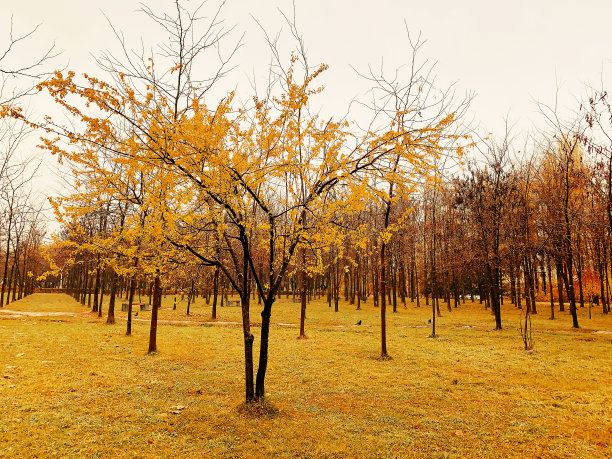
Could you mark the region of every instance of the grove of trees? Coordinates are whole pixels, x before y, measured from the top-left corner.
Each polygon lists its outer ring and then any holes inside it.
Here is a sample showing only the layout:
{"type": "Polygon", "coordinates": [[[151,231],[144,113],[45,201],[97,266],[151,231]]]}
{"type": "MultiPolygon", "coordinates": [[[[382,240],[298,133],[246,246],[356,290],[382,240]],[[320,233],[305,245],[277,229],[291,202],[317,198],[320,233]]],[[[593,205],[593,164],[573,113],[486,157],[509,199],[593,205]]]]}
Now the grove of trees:
{"type": "Polygon", "coordinates": [[[604,314],[610,311],[610,266],[612,259],[612,115],[606,91],[594,91],[569,123],[559,117],[557,107],[539,106],[549,128],[519,144],[510,129],[500,137],[479,138],[464,122],[471,95],[461,98],[434,83],[433,68],[420,58],[422,42],[406,39],[411,58],[405,72],[355,74],[371,84],[370,99],[361,102],[359,124],[345,114],[324,119],[315,108],[331,97],[318,82],[327,65],[312,65],[295,23],[286,21],[296,46],[292,55],[283,55],[275,39],[267,37],[271,58],[268,83],[246,95],[233,92],[231,62],[238,43],[224,54],[219,46],[231,37],[218,20],[219,11],[204,20],[177,1],[173,15],[144,11],[170,38],[147,56],[133,52],[123,41],[123,58],[105,54],[98,59],[104,78],[61,70],[38,82],[39,97],[51,97],[62,114],[39,119],[24,112],[11,98],[3,100],[3,135],[7,141],[32,128],[42,133],[41,149],[55,155],[73,174],[74,190],[51,201],[63,229],[42,252],[49,265],[46,273],[32,271],[43,236],[35,209],[22,199],[23,173],[6,152],[1,174],[3,265],[2,296],[32,291],[36,283],[64,288],[102,317],[104,298],[107,294],[106,322],[113,325],[116,296],[124,294],[130,303],[126,333],[131,334],[131,309],[136,295],[147,294],[152,305],[149,352],[157,351],[157,318],[163,290],[185,292],[190,306],[199,296],[210,305],[213,319],[226,291],[240,297],[244,351],[245,401],[264,399],[274,301],[286,294],[300,299],[300,338],[307,337],[307,303],[322,297],[338,312],[341,297],[353,308],[380,308],[381,359],[391,358],[386,342],[386,314],[411,304],[432,309],[431,336],[436,337],[436,318],[475,297],[491,312],[495,329],[502,329],[504,300],[530,314],[551,314],[569,308],[573,327],[579,327],[577,309],[597,305],[604,314]],[[258,361],[254,363],[253,311],[261,314],[258,361]],[[537,307],[544,300],[551,305],[546,313],[537,307]],[[212,91],[223,92],[215,103],[212,91]]]}

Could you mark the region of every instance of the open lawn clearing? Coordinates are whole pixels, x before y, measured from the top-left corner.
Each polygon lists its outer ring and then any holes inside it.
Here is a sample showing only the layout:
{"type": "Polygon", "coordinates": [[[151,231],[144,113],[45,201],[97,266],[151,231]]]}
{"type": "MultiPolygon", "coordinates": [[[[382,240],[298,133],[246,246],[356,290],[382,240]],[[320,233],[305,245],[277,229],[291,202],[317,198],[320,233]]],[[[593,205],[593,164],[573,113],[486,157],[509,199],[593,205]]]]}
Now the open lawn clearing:
{"type": "MultiPolygon", "coordinates": [[[[367,303],[361,312],[343,302],[337,314],[324,303],[312,302],[307,311],[307,340],[297,340],[297,328],[274,325],[271,335],[269,378],[267,384],[270,402],[280,411],[275,415],[256,419],[238,411],[243,395],[242,331],[239,325],[207,326],[209,312],[198,298],[191,317],[185,317],[186,302],[160,312],[160,319],[188,322],[195,326],[159,323],[157,355],[147,356],[148,322],[135,321],[133,338],[125,337],[125,321],[109,326],[64,294],[37,294],[8,306],[14,311],[65,312],[74,316],[0,317],[0,454],[4,457],[34,456],[81,457],[111,456],[144,457],[179,455],[246,457],[269,455],[295,457],[527,456],[603,457],[612,454],[612,336],[594,331],[610,331],[610,320],[596,309],[590,322],[580,310],[582,330],[574,331],[567,313],[549,322],[543,305],[533,320],[535,351],[524,352],[518,329],[518,313],[507,304],[503,311],[505,330],[494,332],[492,316],[481,305],[468,303],[440,318],[439,340],[428,338],[429,308],[399,307],[397,314],[389,313],[389,350],[393,360],[378,361],[379,345],[378,310],[367,303]]],[[[300,306],[282,299],[273,310],[273,322],[298,323],[300,306]]],[[[238,308],[219,308],[219,321],[234,322],[239,318],[238,308]]],[[[140,319],[151,313],[139,312],[140,319]]]]}

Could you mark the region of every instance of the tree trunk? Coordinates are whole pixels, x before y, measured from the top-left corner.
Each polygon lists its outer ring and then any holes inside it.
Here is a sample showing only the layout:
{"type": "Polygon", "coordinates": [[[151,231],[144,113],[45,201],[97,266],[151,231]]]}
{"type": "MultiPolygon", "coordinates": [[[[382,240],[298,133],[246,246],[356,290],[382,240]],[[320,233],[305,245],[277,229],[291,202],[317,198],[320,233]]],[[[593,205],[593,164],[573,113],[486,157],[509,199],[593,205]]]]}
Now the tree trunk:
{"type": "Polygon", "coordinates": [[[500,308],[499,293],[498,289],[499,281],[497,277],[498,270],[492,267],[489,262],[486,264],[488,280],[489,284],[491,308],[495,318],[495,330],[501,330],[502,326],[500,308]]]}
{"type": "Polygon", "coordinates": [[[392,298],[392,304],[393,312],[397,314],[397,273],[396,269],[391,269],[391,280],[392,286],[391,284],[392,298]]]}
{"type": "Polygon", "coordinates": [[[107,324],[114,324],[115,322],[114,312],[116,292],[117,283],[118,277],[117,273],[114,270],[112,276],[110,295],[109,300],[108,314],[107,317],[107,324]]]}
{"type": "Polygon", "coordinates": [[[584,299],[582,277],[582,260],[581,239],[580,232],[578,232],[577,237],[577,243],[576,266],[576,270],[578,279],[579,287],[579,295],[580,307],[584,309],[584,299]]]}
{"type": "Polygon", "coordinates": [[[300,324],[299,338],[306,338],[305,331],[306,305],[306,252],[304,247],[300,247],[301,257],[301,270],[300,274],[301,292],[300,324]]]}
{"type": "Polygon", "coordinates": [[[562,312],[564,311],[563,287],[563,265],[561,259],[557,257],[556,264],[556,274],[558,287],[559,307],[559,311],[562,312]]]}
{"type": "Polygon", "coordinates": [[[381,358],[385,358],[388,357],[386,342],[386,286],[385,263],[385,252],[386,244],[383,240],[381,243],[380,260],[381,265],[380,276],[380,306],[381,328],[381,358]]]}
{"type": "Polygon", "coordinates": [[[11,266],[10,273],[8,280],[8,289],[6,299],[6,304],[9,305],[10,303],[10,299],[12,290],[12,286],[14,271],[14,262],[11,266]]]}
{"type": "MultiPolygon", "coordinates": [[[[131,336],[132,330],[132,314],[133,302],[136,285],[136,273],[135,271],[131,278],[130,283],[130,289],[128,301],[128,310],[127,323],[126,336],[131,336]]],[[[135,258],[134,267],[138,267],[138,258],[135,258]]]]}
{"type": "Polygon", "coordinates": [[[99,308],[99,301],[100,279],[101,274],[100,261],[100,256],[99,254],[97,258],[98,264],[98,266],[96,272],[95,284],[93,296],[93,309],[97,311],[98,307],[101,312],[101,307],[99,308]]]}
{"type": "Polygon", "coordinates": [[[0,307],[3,307],[4,303],[4,299],[5,287],[7,283],[7,279],[9,259],[10,251],[11,233],[11,229],[13,217],[12,209],[9,210],[8,223],[7,236],[5,252],[5,261],[4,266],[3,279],[2,284],[0,288],[0,307]]]}
{"type": "Polygon", "coordinates": [[[554,295],[552,285],[552,267],[550,254],[547,254],[546,258],[547,260],[548,282],[550,298],[550,303],[551,313],[550,320],[554,320],[555,319],[554,310],[554,295]]]}
{"type": "Polygon", "coordinates": [[[215,269],[213,280],[213,291],[212,314],[212,319],[216,319],[217,317],[217,304],[219,285],[219,270],[218,265],[215,269]]]}
{"type": "Polygon", "coordinates": [[[360,257],[358,253],[357,255],[357,262],[356,275],[357,279],[356,283],[357,305],[357,310],[361,310],[361,299],[362,295],[361,284],[362,281],[361,276],[360,261],[360,257]]]}
{"type": "Polygon", "coordinates": [[[157,332],[157,328],[158,312],[161,305],[161,297],[162,293],[161,289],[161,285],[159,269],[156,274],[154,282],[153,295],[153,302],[151,314],[150,330],[149,341],[148,353],[153,353],[157,352],[157,346],[156,342],[157,332]]]}

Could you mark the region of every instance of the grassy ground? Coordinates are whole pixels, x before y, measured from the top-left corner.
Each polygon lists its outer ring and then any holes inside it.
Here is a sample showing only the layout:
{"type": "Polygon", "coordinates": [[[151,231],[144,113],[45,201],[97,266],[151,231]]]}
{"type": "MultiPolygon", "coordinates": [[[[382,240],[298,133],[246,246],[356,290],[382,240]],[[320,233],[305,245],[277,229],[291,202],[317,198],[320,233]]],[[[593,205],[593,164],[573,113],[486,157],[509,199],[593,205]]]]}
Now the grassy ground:
{"type": "MultiPolygon", "coordinates": [[[[558,320],[550,321],[545,303],[532,321],[535,350],[524,352],[518,328],[519,312],[506,303],[502,312],[504,331],[493,331],[493,317],[479,303],[466,303],[449,313],[443,305],[437,339],[428,338],[430,309],[411,305],[389,314],[388,348],[393,360],[379,361],[379,311],[368,302],[360,312],[343,301],[337,314],[323,302],[312,302],[307,309],[307,340],[298,340],[299,305],[283,298],[274,305],[267,392],[278,413],[258,418],[241,412],[243,359],[239,308],[220,308],[217,323],[210,321],[210,310],[199,298],[189,318],[185,316],[186,302],[179,302],[175,311],[171,295],[164,299],[158,334],[159,353],[146,356],[149,312],[139,312],[132,337],[125,337],[125,313],[117,312],[118,323],[110,327],[68,296],[59,294],[37,294],[6,306],[0,314],[0,457],[461,457],[612,457],[612,319],[596,308],[590,320],[585,309],[579,310],[581,329],[572,331],[569,313],[558,313],[558,320]]],[[[251,315],[258,319],[256,304],[251,315]]]]}

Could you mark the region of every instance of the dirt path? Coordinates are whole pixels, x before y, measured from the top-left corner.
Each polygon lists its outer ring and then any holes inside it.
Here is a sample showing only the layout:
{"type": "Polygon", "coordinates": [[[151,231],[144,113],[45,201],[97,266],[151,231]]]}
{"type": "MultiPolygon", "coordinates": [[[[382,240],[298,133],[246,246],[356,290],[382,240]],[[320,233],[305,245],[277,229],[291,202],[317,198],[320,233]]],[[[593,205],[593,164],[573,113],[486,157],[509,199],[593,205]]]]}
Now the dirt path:
{"type": "MultiPolygon", "coordinates": [[[[90,312],[41,312],[21,311],[5,309],[0,309],[0,317],[12,318],[29,317],[54,317],[65,316],[78,318],[79,317],[84,318],[93,317],[98,318],[97,313],[95,316],[90,312]]],[[[227,321],[216,321],[206,322],[190,320],[178,320],[158,319],[158,323],[167,324],[192,325],[196,326],[205,324],[226,325],[241,325],[241,322],[227,321]]],[[[140,322],[150,322],[150,319],[144,319],[133,317],[131,321],[140,322]]],[[[280,323],[276,325],[296,327],[296,324],[284,324],[280,323]]],[[[116,317],[116,320],[128,321],[126,317],[116,317]]]]}
{"type": "Polygon", "coordinates": [[[55,317],[59,316],[82,317],[86,317],[86,315],[82,313],[64,312],[38,312],[24,311],[20,311],[5,309],[0,309],[0,314],[6,314],[10,316],[16,317],[20,317],[24,316],[29,317],[55,317]]]}
{"type": "MultiPolygon", "coordinates": [[[[4,308],[0,310],[0,317],[12,318],[33,317],[54,317],[65,316],[79,318],[84,318],[93,317],[92,312],[43,312],[21,311],[12,310],[4,308]]],[[[158,323],[162,324],[196,326],[240,326],[242,322],[232,321],[207,321],[158,319],[158,323]]],[[[472,328],[485,329],[490,329],[490,327],[475,325],[455,324],[453,325],[438,325],[438,327],[445,328],[451,328],[468,329],[472,328]]],[[[593,334],[608,335],[612,335],[612,331],[604,330],[597,330],[591,331],[580,329],[578,330],[593,334]]],[[[427,328],[432,325],[427,324],[420,324],[416,325],[397,325],[396,328],[427,328]]],[[[358,327],[357,325],[335,324],[319,325],[323,327],[348,328],[358,327]]],[[[297,328],[299,324],[289,323],[273,323],[272,325],[283,327],[297,328]]],[[[568,330],[552,329],[539,329],[540,332],[565,332],[568,330]]],[[[133,317],[131,321],[138,322],[150,322],[150,319],[144,319],[133,317]]],[[[127,321],[127,317],[117,317],[116,320],[127,321]]],[[[360,327],[370,327],[373,325],[364,324],[360,327]]],[[[257,327],[261,324],[254,323],[251,325],[257,327]]]]}

